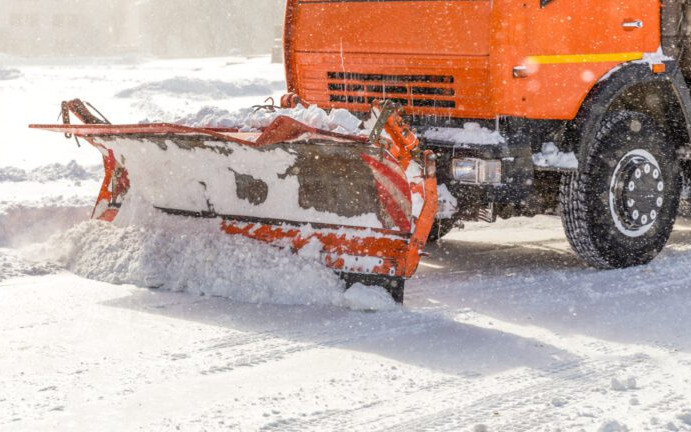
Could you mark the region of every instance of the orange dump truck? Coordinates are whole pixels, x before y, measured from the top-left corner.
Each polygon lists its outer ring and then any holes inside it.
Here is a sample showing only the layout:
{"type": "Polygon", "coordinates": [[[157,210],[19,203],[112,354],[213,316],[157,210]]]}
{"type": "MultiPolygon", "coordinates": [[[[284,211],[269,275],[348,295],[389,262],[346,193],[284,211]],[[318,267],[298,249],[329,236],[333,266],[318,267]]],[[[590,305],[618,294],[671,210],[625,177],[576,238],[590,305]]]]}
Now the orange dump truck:
{"type": "Polygon", "coordinates": [[[342,108],[365,114],[373,100],[386,99],[400,103],[420,136],[423,148],[437,153],[437,178],[443,199],[431,238],[440,237],[462,220],[484,220],[541,214],[561,214],[566,234],[574,250],[588,263],[599,268],[625,267],[650,262],[663,247],[673,228],[691,158],[689,119],[691,101],[685,77],[690,77],[686,1],[614,0],[450,0],[440,1],[358,0],[288,0],[284,40],[288,90],[297,96],[284,101],[300,100],[327,108],[342,108]]]}

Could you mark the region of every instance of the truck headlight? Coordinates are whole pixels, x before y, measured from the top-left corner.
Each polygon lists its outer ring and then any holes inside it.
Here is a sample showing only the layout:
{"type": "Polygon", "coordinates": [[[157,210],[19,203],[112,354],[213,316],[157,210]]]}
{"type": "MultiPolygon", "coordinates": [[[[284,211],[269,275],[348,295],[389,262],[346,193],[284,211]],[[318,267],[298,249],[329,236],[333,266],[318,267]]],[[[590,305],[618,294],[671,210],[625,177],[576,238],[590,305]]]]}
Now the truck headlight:
{"type": "Polygon", "coordinates": [[[460,159],[452,159],[451,172],[454,179],[461,183],[474,184],[497,184],[501,183],[502,175],[502,165],[500,160],[485,160],[474,158],[464,158],[460,159]]]}

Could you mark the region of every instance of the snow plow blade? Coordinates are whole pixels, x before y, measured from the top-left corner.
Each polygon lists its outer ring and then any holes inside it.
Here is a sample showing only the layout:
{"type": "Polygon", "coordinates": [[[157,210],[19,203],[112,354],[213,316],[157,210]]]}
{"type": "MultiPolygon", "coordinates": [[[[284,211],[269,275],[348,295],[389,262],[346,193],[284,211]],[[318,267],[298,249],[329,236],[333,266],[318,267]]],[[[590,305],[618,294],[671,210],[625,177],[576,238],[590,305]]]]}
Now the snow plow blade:
{"type": "MultiPolygon", "coordinates": [[[[63,125],[30,125],[31,127],[64,133],[69,138],[84,139],[103,154],[105,176],[92,218],[112,221],[126,214],[139,203],[165,213],[190,217],[219,219],[220,229],[227,234],[239,235],[315,256],[349,282],[360,282],[385,286],[397,300],[402,301],[403,281],[415,272],[437,209],[435,158],[431,152],[419,153],[417,138],[403,121],[392,104],[376,104],[380,119],[370,137],[339,134],[310,127],[286,116],[279,116],[265,129],[249,133],[231,129],[190,127],[173,124],[113,125],[93,115],[81,101],[63,102],[63,125]],[[86,124],[69,125],[70,112],[86,124]],[[382,130],[386,130],[390,138],[381,137],[382,130]]],[[[147,216],[128,214],[129,219],[147,216]]]]}

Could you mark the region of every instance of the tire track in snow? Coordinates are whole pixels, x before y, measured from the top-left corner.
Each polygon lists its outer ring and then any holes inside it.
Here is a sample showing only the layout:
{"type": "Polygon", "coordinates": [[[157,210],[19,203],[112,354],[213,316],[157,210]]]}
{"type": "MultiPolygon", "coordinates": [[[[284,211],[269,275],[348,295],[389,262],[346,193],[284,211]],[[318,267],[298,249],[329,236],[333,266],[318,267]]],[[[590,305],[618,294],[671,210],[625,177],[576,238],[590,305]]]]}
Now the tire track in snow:
{"type": "MultiPolygon", "coordinates": [[[[467,405],[459,401],[452,401],[453,406],[419,418],[399,423],[395,427],[380,429],[390,431],[407,431],[416,430],[447,431],[470,430],[476,424],[489,424],[491,430],[497,430],[515,432],[532,431],[545,426],[565,426],[562,422],[583,423],[566,425],[567,430],[578,427],[590,428],[600,426],[592,423],[589,416],[593,409],[598,411],[594,418],[607,417],[607,410],[622,404],[628,405],[629,397],[635,393],[635,389],[621,392],[611,391],[610,380],[622,374],[644,377],[657,370],[657,362],[645,355],[636,355],[570,363],[518,378],[532,384],[518,387],[508,391],[502,386],[498,388],[499,392],[481,397],[467,405]],[[597,394],[606,399],[604,404],[588,401],[597,394]]],[[[673,400],[677,401],[676,411],[680,412],[688,401],[682,394],[660,391],[658,397],[658,402],[641,407],[642,412],[665,404],[665,411],[669,411],[669,403],[673,400]]],[[[504,385],[512,383],[504,381],[504,385]]]]}
{"type": "MultiPolygon", "coordinates": [[[[309,417],[280,419],[266,425],[260,430],[267,431],[347,430],[416,431],[448,431],[471,430],[476,424],[490,424],[491,430],[512,431],[530,431],[560,422],[582,423],[583,427],[594,427],[588,413],[593,409],[599,410],[595,418],[604,413],[596,406],[588,405],[587,398],[590,393],[627,400],[636,391],[619,393],[608,390],[611,378],[624,373],[644,376],[656,368],[655,361],[644,355],[629,356],[564,362],[547,368],[530,370],[526,373],[519,370],[498,375],[473,379],[450,376],[441,377],[426,384],[410,389],[396,392],[390,399],[364,403],[348,409],[316,412],[309,417]]],[[[684,395],[660,392],[659,401],[641,408],[644,411],[672,401],[677,401],[675,410],[681,412],[686,401],[684,395]]]]}
{"type": "MultiPolygon", "coordinates": [[[[440,318],[433,318],[423,314],[404,311],[381,314],[390,316],[365,315],[368,319],[362,320],[363,314],[350,312],[340,319],[331,322],[328,327],[309,327],[292,331],[283,329],[267,330],[255,333],[240,332],[233,329],[229,335],[200,342],[195,355],[202,356],[208,363],[199,373],[203,375],[230,372],[239,368],[249,368],[283,360],[290,356],[310,351],[344,347],[357,342],[383,339],[394,336],[399,337],[403,334],[419,334],[432,331],[435,327],[440,325],[440,318]],[[358,329],[358,325],[364,322],[371,325],[358,329]]],[[[186,360],[195,357],[187,355],[186,360]]]]}
{"type": "Polygon", "coordinates": [[[559,364],[541,371],[535,370],[527,374],[511,372],[489,377],[471,378],[449,375],[441,376],[427,384],[399,392],[390,399],[361,405],[347,410],[332,410],[314,414],[311,418],[301,418],[285,419],[265,426],[262,430],[268,431],[339,430],[398,430],[402,431],[427,430],[438,423],[442,426],[452,420],[457,412],[470,408],[473,413],[463,416],[468,421],[451,425],[449,430],[459,430],[460,426],[472,426],[485,414],[492,413],[504,404],[503,397],[491,392],[484,395],[478,389],[485,378],[492,382],[492,388],[506,392],[508,402],[531,388],[561,387],[564,381],[571,380],[580,375],[597,374],[593,371],[583,374],[579,374],[578,370],[584,365],[579,360],[559,364]],[[540,384],[528,386],[520,386],[524,382],[534,382],[539,379],[540,384]],[[430,408],[437,409],[440,404],[453,407],[430,412],[430,408]],[[549,383],[543,382],[556,376],[558,379],[549,383]],[[473,394],[477,394],[477,398],[469,397],[473,394]]]}

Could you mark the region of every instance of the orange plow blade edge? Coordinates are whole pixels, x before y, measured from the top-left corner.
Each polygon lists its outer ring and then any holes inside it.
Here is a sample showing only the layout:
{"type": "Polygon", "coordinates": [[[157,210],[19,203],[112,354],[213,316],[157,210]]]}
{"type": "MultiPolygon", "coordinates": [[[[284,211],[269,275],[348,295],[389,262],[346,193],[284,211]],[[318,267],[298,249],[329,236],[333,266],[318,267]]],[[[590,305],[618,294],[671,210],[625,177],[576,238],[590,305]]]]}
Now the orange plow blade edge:
{"type": "Polygon", "coordinates": [[[234,129],[190,127],[172,124],[113,125],[93,115],[80,100],[63,103],[63,124],[30,126],[86,140],[103,154],[105,177],[91,217],[111,222],[128,211],[136,200],[167,214],[219,220],[221,232],[238,235],[296,251],[309,247],[324,264],[340,274],[349,283],[359,282],[385,286],[398,301],[402,301],[404,280],[414,275],[437,211],[437,191],[434,153],[419,151],[417,138],[400,116],[398,108],[389,103],[375,104],[378,122],[370,136],[345,135],[317,129],[280,115],[265,129],[249,133],[234,129]],[[86,124],[69,125],[70,112],[86,124]]]}

